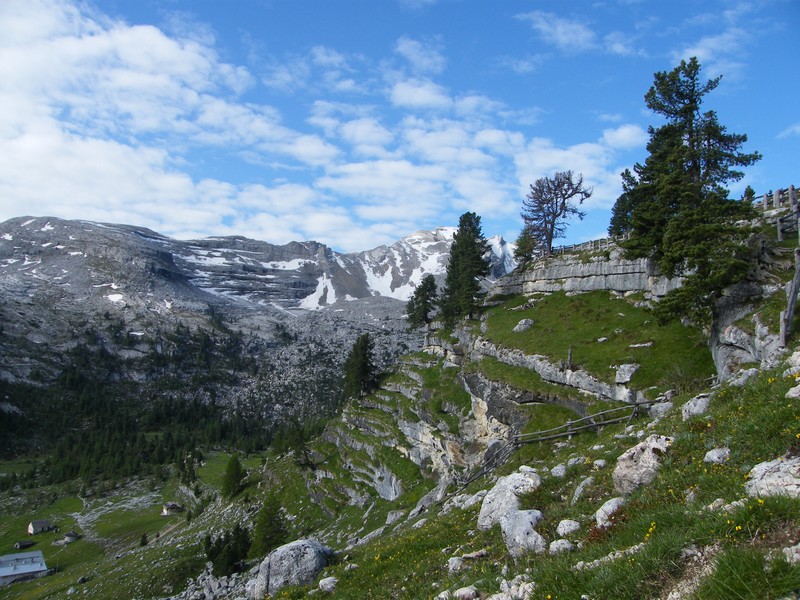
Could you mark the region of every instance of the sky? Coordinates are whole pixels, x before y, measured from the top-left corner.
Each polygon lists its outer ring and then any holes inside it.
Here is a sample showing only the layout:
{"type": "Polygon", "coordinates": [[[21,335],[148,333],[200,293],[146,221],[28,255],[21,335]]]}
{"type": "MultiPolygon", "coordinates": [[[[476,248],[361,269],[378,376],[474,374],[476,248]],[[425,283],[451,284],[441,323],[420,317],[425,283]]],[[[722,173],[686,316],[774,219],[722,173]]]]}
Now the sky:
{"type": "Polygon", "coordinates": [[[423,229],[457,225],[459,216],[470,210],[480,215],[484,234],[515,240],[522,226],[520,208],[531,182],[567,169],[581,175],[594,194],[583,205],[585,219],[570,221],[563,244],[604,237],[614,202],[621,192],[620,171],[646,159],[647,128],[663,124],[642,100],[656,72],[673,70],[683,58],[698,57],[704,79],[723,75],[719,87],[706,97],[703,110],[714,110],[730,132],[748,134],[744,152],[760,151],[764,158],[728,187],[737,199],[748,184],[759,194],[798,183],[800,140],[800,3],[795,0],[226,0],[0,0],[0,221],[19,216],[45,216],[139,225],[178,239],[239,235],[274,243],[316,240],[344,253],[370,249],[423,229]]]}

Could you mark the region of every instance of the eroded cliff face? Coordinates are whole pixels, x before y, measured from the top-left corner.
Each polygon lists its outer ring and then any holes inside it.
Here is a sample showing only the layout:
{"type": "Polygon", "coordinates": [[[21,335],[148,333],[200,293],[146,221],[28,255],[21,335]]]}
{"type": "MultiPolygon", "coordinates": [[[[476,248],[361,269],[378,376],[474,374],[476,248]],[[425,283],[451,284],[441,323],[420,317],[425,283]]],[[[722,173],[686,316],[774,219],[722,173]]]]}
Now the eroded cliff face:
{"type": "Polygon", "coordinates": [[[775,367],[784,356],[786,351],[780,344],[779,331],[771,331],[754,310],[754,303],[765,297],[785,294],[784,287],[772,284],[760,285],[749,283],[735,286],[717,303],[710,335],[710,347],[720,382],[732,379],[741,368],[749,366],[766,369],[775,367]]]}
{"type": "Polygon", "coordinates": [[[623,259],[621,250],[613,245],[606,250],[583,255],[567,254],[552,257],[535,262],[522,272],[515,272],[498,281],[492,292],[499,294],[530,294],[560,291],[573,292],[582,292],[604,290],[622,293],[631,292],[644,292],[646,299],[657,299],[664,296],[671,290],[681,286],[681,278],[670,279],[661,274],[656,265],[650,259],[623,259]]]}

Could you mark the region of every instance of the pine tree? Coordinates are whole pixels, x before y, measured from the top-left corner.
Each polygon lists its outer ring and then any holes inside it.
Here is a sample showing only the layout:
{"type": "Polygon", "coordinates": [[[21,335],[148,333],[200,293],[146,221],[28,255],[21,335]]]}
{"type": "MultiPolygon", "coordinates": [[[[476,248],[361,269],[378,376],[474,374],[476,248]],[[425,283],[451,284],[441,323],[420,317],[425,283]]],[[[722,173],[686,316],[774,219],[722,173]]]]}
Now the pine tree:
{"type": "Polygon", "coordinates": [[[406,306],[409,327],[414,328],[420,327],[431,322],[430,313],[435,309],[435,302],[438,294],[435,279],[433,275],[429,274],[424,276],[420,284],[416,287],[412,296],[409,300],[406,306]]]}
{"type": "Polygon", "coordinates": [[[288,530],[286,522],[281,512],[281,505],[275,493],[269,493],[266,497],[256,519],[250,551],[250,557],[259,557],[264,556],[274,549],[286,542],[288,538],[288,530]]]}
{"type": "Polygon", "coordinates": [[[533,259],[538,246],[538,240],[531,226],[524,225],[515,243],[514,257],[519,265],[523,265],[533,259]]]}
{"type": "Polygon", "coordinates": [[[445,283],[439,303],[442,319],[448,326],[452,326],[456,319],[465,316],[471,319],[485,293],[479,280],[488,274],[489,266],[484,256],[487,250],[487,244],[481,229],[480,217],[471,211],[460,216],[458,229],[454,236],[445,278],[445,283]]]}
{"type": "Polygon", "coordinates": [[[375,382],[375,368],[373,355],[374,349],[374,343],[369,334],[365,333],[358,336],[345,362],[344,371],[344,398],[356,397],[371,391],[375,382]]]}
{"type": "Polygon", "coordinates": [[[243,473],[241,464],[237,455],[233,454],[230,458],[227,464],[223,479],[221,492],[224,497],[229,498],[235,495],[240,490],[243,473]]]}
{"type": "Polygon", "coordinates": [[[701,83],[699,62],[693,58],[670,71],[655,73],[653,85],[645,96],[646,106],[666,119],[666,123],[658,128],[649,127],[648,159],[623,173],[623,193],[614,205],[609,231],[611,235],[626,235],[628,239],[621,243],[629,258],[644,257],[654,259],[667,277],[685,276],[683,287],[670,293],[657,307],[657,316],[663,321],[686,315],[700,321],[707,320],[715,301],[726,287],[744,278],[749,269],[749,254],[744,242],[750,231],[738,223],[753,216],[751,203],[729,200],[725,183],[743,178],[742,168],[760,160],[759,152],[744,153],[740,151],[748,136],[730,133],[719,123],[715,111],[700,112],[704,97],[719,85],[720,77],[701,83]]]}
{"type": "Polygon", "coordinates": [[[591,196],[592,189],[583,187],[583,176],[579,173],[576,177],[570,170],[562,172],[556,172],[552,178],[548,177],[540,178],[530,185],[530,190],[523,201],[521,216],[532,237],[540,242],[546,256],[550,256],[554,240],[564,236],[567,219],[573,215],[581,219],[586,215],[575,206],[575,200],[580,204],[591,196]]]}

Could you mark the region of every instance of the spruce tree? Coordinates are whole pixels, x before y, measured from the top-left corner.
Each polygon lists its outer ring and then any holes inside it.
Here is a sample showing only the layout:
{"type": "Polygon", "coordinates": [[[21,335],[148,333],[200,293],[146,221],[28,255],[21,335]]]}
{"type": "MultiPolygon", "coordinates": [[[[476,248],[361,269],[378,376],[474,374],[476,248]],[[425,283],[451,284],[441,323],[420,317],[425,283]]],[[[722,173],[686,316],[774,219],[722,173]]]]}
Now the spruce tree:
{"type": "Polygon", "coordinates": [[[356,397],[371,391],[375,382],[375,368],[373,355],[374,349],[374,343],[369,334],[365,333],[358,336],[345,362],[344,371],[344,381],[343,390],[345,398],[356,397]]]}
{"type": "Polygon", "coordinates": [[[663,321],[682,316],[689,316],[698,321],[706,321],[716,300],[724,288],[743,279],[749,270],[749,253],[744,243],[750,231],[740,223],[753,216],[751,203],[729,199],[726,184],[744,177],[741,169],[761,159],[759,152],[745,153],[740,151],[748,136],[730,133],[720,124],[714,111],[700,112],[703,99],[720,84],[720,76],[702,83],[699,62],[694,57],[669,72],[659,72],[654,75],[654,83],[645,96],[646,106],[665,119],[666,123],[658,128],[649,127],[648,159],[623,173],[623,192],[613,208],[609,234],[627,236],[621,244],[629,258],[652,258],[667,276],[685,276],[683,287],[670,293],[657,307],[657,316],[663,321]]]}
{"type": "Polygon", "coordinates": [[[416,287],[412,296],[407,303],[406,309],[409,327],[414,328],[420,327],[431,322],[431,313],[435,307],[435,302],[438,294],[435,279],[433,275],[429,274],[424,276],[420,284],[416,287]]]}
{"type": "Polygon", "coordinates": [[[250,556],[254,558],[264,556],[274,549],[286,542],[288,538],[288,530],[286,522],[281,512],[281,505],[275,493],[269,493],[266,497],[256,519],[250,551],[250,556]]]}
{"type": "Polygon", "coordinates": [[[241,464],[237,455],[233,454],[228,461],[223,478],[222,487],[222,495],[227,498],[234,496],[240,489],[243,475],[241,464]]]}
{"type": "Polygon", "coordinates": [[[523,265],[532,260],[537,250],[538,245],[538,241],[532,227],[528,225],[524,225],[515,243],[514,257],[519,265],[523,265]]]}
{"type": "Polygon", "coordinates": [[[454,236],[445,278],[445,283],[439,303],[442,319],[448,326],[452,326],[458,318],[466,316],[471,319],[484,294],[479,278],[489,274],[489,265],[484,256],[487,250],[487,244],[481,229],[480,216],[471,211],[461,215],[458,228],[454,236]]]}

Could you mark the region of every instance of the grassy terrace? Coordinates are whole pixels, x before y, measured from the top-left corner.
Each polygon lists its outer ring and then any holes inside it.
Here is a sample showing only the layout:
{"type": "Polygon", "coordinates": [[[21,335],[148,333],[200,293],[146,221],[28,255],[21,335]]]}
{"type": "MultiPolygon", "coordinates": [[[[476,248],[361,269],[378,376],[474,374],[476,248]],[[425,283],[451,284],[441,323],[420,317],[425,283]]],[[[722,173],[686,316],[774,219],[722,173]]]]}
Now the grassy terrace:
{"type": "MultiPolygon", "coordinates": [[[[688,563],[681,555],[687,547],[714,548],[718,567],[691,598],[713,600],[783,598],[800,587],[800,567],[787,564],[779,552],[767,561],[770,549],[795,543],[800,520],[800,501],[783,498],[750,499],[728,513],[704,509],[718,497],[730,502],[744,497],[745,475],[755,463],[800,450],[800,405],[783,397],[796,380],[766,372],[742,388],[718,389],[708,416],[682,421],[678,407],[651,432],[672,435],[675,440],[653,483],[633,493],[609,530],[594,529],[593,513],[606,500],[615,495],[611,474],[615,457],[638,441],[635,436],[615,437],[624,432],[624,425],[609,426],[599,434],[578,435],[564,446],[547,443],[523,447],[501,471],[508,472],[525,463],[543,471],[580,456],[561,479],[544,474],[541,487],[522,499],[522,508],[541,510],[545,517],[536,529],[550,542],[561,519],[570,518],[580,521],[582,528],[570,538],[583,546],[566,555],[527,555],[515,562],[508,556],[497,526],[485,533],[475,530],[479,506],[442,515],[426,514],[427,520],[420,528],[403,527],[366,546],[352,549],[347,560],[331,567],[325,573],[340,578],[334,598],[431,598],[441,591],[474,584],[485,595],[497,592],[497,579],[505,567],[509,569],[507,578],[526,571],[537,584],[535,599],[577,600],[585,593],[591,598],[626,600],[664,597],[675,581],[683,577],[688,563]],[[589,562],[640,544],[640,551],[589,570],[575,570],[579,561],[589,562]],[[450,574],[446,565],[449,557],[485,549],[485,555],[468,563],[462,572],[450,574]],[[722,466],[702,462],[708,449],[724,445],[731,448],[731,459],[722,466]],[[590,475],[593,481],[574,505],[571,499],[578,484],[590,475]],[[610,463],[606,468],[594,469],[593,462],[601,457],[610,463]],[[357,570],[344,570],[349,561],[359,565],[357,570]]],[[[539,405],[540,418],[556,423],[561,417],[559,406],[539,405]]],[[[277,598],[304,598],[310,588],[291,588],[278,593],[277,598]]],[[[491,481],[477,480],[466,491],[470,493],[492,486],[491,481]]]]}
{"type": "Polygon", "coordinates": [[[632,299],[618,299],[605,292],[593,292],[571,296],[559,292],[539,298],[532,307],[521,310],[508,310],[524,305],[527,299],[520,297],[489,310],[485,338],[503,347],[519,349],[528,354],[541,354],[555,362],[566,361],[571,348],[573,365],[584,369],[602,381],[613,382],[615,374],[612,365],[635,363],[642,365],[629,384],[639,390],[664,390],[688,391],[702,387],[707,379],[715,373],[707,343],[701,331],[675,323],[659,326],[648,309],[635,306],[632,299]],[[534,325],[525,332],[514,333],[513,328],[522,318],[533,319],[534,325]]]}

